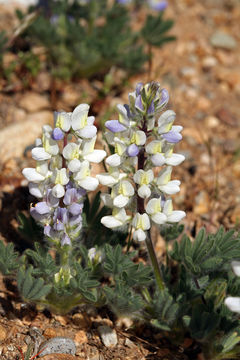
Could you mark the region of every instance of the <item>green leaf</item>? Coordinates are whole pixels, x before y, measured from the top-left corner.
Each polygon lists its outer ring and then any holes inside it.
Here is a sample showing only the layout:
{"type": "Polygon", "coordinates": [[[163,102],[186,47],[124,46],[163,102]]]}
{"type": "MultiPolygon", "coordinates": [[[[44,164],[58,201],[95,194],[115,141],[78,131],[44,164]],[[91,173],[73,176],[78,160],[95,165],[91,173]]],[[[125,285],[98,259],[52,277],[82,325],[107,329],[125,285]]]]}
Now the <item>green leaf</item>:
{"type": "Polygon", "coordinates": [[[20,268],[17,275],[17,285],[20,293],[25,300],[33,301],[42,299],[51,292],[52,285],[48,284],[44,284],[44,280],[41,278],[37,279],[32,276],[33,268],[32,266],[29,266],[27,270],[23,267],[20,268]]]}
{"type": "Polygon", "coordinates": [[[0,272],[4,275],[12,275],[15,271],[18,268],[19,264],[17,260],[18,256],[18,253],[14,251],[14,247],[12,243],[10,243],[6,245],[0,240],[0,272]]]}

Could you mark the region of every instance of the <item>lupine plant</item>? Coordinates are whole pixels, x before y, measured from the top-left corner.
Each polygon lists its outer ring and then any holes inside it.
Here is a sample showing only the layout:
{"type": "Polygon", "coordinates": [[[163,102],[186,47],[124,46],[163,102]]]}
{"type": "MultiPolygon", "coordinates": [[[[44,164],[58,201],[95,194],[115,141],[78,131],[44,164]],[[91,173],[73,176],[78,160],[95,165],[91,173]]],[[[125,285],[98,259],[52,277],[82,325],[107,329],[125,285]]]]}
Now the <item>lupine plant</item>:
{"type": "Polygon", "coordinates": [[[161,89],[160,84],[153,82],[146,85],[138,84],[135,92],[129,94],[129,105],[118,105],[119,119],[107,121],[105,125],[110,131],[105,136],[108,143],[114,147],[114,153],[106,158],[106,163],[109,167],[108,172],[97,176],[101,184],[106,185],[111,188],[111,193],[101,195],[105,205],[113,208],[112,215],[103,217],[101,221],[106,227],[113,228],[130,224],[133,228],[133,239],[139,241],[146,241],[156,278],[160,289],[164,287],[150,236],[151,223],[159,226],[165,223],[179,222],[185,215],[184,211],[173,211],[172,201],[170,195],[177,193],[180,189],[180,180],[171,180],[172,166],[179,165],[184,159],[184,155],[173,153],[174,144],[181,140],[181,126],[173,126],[175,114],[172,110],[166,110],[157,120],[157,115],[161,112],[168,102],[169,97],[166,89],[161,89]],[[125,212],[130,209],[130,215],[125,212]]]}
{"type": "Polygon", "coordinates": [[[174,147],[181,139],[181,126],[173,125],[176,114],[171,110],[165,110],[169,97],[168,91],[155,82],[137,85],[135,91],[129,94],[129,104],[117,106],[119,119],[107,121],[104,137],[109,149],[108,156],[105,150],[94,149],[97,133],[93,117],[88,115],[89,109],[88,104],[80,104],[71,113],[55,112],[53,129],[48,125],[43,127],[42,139],[36,139],[36,145],[31,151],[37,167],[24,169],[23,173],[29,182],[29,190],[33,197],[33,203],[30,208],[31,220],[21,213],[21,234],[36,240],[34,245],[20,254],[15,250],[12,243],[5,245],[0,241],[0,271],[10,279],[16,279],[18,290],[24,301],[33,303],[64,315],[78,306],[91,304],[99,308],[106,306],[117,316],[128,316],[150,327],[152,333],[162,332],[167,339],[181,346],[186,336],[192,338],[193,345],[183,350],[190,359],[197,359],[199,353],[203,353],[206,360],[238,359],[240,352],[240,330],[239,309],[239,298],[233,298],[240,294],[240,279],[233,274],[231,263],[235,274],[239,275],[240,252],[240,236],[233,230],[226,232],[221,228],[214,234],[207,234],[202,228],[194,240],[183,234],[183,225],[177,224],[185,215],[184,210],[173,210],[171,196],[179,192],[180,180],[171,180],[171,171],[184,160],[184,156],[173,151],[174,147]],[[156,225],[166,244],[166,254],[161,264],[155,253],[150,230],[156,225]],[[90,175],[91,162],[100,163],[105,159],[105,173],[99,173],[94,177],[90,175]],[[87,192],[96,190],[99,183],[105,186],[106,191],[88,197],[87,192]],[[146,252],[153,266],[147,265],[146,252]],[[104,205],[99,204],[101,198],[104,205]]]}
{"type": "MultiPolygon", "coordinates": [[[[167,42],[176,39],[165,34],[173,27],[173,20],[164,20],[163,11],[167,5],[159,7],[159,12],[147,16],[140,31],[132,30],[130,9],[117,1],[109,2],[105,0],[73,1],[61,0],[51,1],[46,2],[40,1],[36,7],[30,7],[29,12],[38,10],[38,15],[35,20],[20,37],[27,47],[41,46],[45,48],[47,67],[54,77],[66,79],[80,77],[89,77],[105,75],[114,66],[120,67],[128,73],[135,73],[142,69],[149,56],[145,51],[146,45],[161,46],[167,42]]],[[[18,11],[19,20],[23,19],[23,13],[18,11]]]]}

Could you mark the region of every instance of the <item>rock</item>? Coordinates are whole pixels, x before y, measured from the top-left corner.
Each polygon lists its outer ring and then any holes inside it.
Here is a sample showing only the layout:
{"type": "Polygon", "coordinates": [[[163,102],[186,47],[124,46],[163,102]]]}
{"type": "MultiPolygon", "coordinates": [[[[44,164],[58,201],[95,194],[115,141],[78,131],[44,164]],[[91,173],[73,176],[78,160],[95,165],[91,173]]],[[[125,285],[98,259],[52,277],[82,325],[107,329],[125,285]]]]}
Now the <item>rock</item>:
{"type": "Polygon", "coordinates": [[[58,329],[56,329],[51,327],[47,327],[44,332],[44,336],[47,338],[53,338],[57,336],[58,335],[60,335],[58,329]]]}
{"type": "Polygon", "coordinates": [[[39,352],[41,352],[42,353],[38,356],[42,357],[49,354],[56,354],[54,353],[66,354],[75,355],[76,351],[76,347],[74,342],[72,339],[63,337],[56,337],[42,343],[39,348],[39,352]]]}
{"type": "Polygon", "coordinates": [[[79,328],[83,329],[87,329],[91,327],[91,321],[87,314],[83,313],[75,313],[72,317],[72,319],[73,323],[79,327],[79,328]]]}
{"type": "Polygon", "coordinates": [[[240,75],[239,71],[234,69],[228,70],[227,70],[223,68],[219,68],[217,73],[216,75],[217,79],[223,82],[226,82],[230,87],[234,89],[238,86],[240,86],[240,75]]]}
{"type": "Polygon", "coordinates": [[[221,31],[217,31],[212,36],[211,35],[210,42],[213,47],[225,49],[230,50],[235,49],[237,45],[236,41],[233,36],[221,31]]]}
{"type": "Polygon", "coordinates": [[[205,97],[203,96],[199,96],[198,100],[197,105],[198,110],[204,111],[208,110],[211,106],[211,101],[205,97]]]}
{"type": "MultiPolygon", "coordinates": [[[[45,356],[41,358],[44,360],[73,360],[78,359],[75,356],[67,354],[58,354],[57,353],[53,354],[45,355],[45,356]]],[[[41,357],[41,355],[38,356],[41,357]]]]}
{"type": "Polygon", "coordinates": [[[104,356],[97,351],[97,353],[93,355],[88,357],[89,360],[104,360],[104,356]]]}
{"type": "Polygon", "coordinates": [[[4,341],[5,340],[7,336],[7,332],[5,328],[1,325],[0,326],[0,341],[4,341]]]}
{"type": "Polygon", "coordinates": [[[49,109],[50,107],[50,105],[48,99],[41,95],[37,93],[31,92],[26,92],[22,97],[19,102],[19,106],[28,112],[33,113],[31,112],[36,112],[45,109],[49,109]]]}
{"type": "Polygon", "coordinates": [[[117,335],[115,330],[110,328],[109,326],[103,325],[104,326],[99,326],[98,329],[99,334],[103,343],[106,347],[112,347],[116,346],[118,342],[117,335]]]}
{"type": "Polygon", "coordinates": [[[42,126],[46,124],[50,124],[53,117],[52,112],[48,111],[42,111],[37,113],[28,115],[25,121],[16,124],[12,124],[0,131],[0,158],[2,163],[3,163],[12,158],[22,156],[26,147],[34,143],[36,138],[40,136],[42,126]]]}
{"type": "Polygon", "coordinates": [[[77,344],[84,344],[88,342],[88,340],[86,332],[82,330],[81,330],[77,332],[76,333],[74,339],[77,344]]]}
{"type": "Polygon", "coordinates": [[[207,116],[209,117],[205,117],[207,118],[205,119],[207,127],[213,129],[211,128],[215,128],[219,126],[219,119],[217,117],[213,116],[207,116]]]}
{"type": "Polygon", "coordinates": [[[202,67],[204,70],[208,70],[216,66],[218,62],[216,58],[212,56],[207,56],[202,59],[202,67]]]}
{"type": "Polygon", "coordinates": [[[180,69],[180,73],[183,77],[188,79],[193,77],[196,76],[196,70],[194,68],[190,67],[184,67],[180,69]]]}
{"type": "Polygon", "coordinates": [[[128,338],[126,338],[125,343],[126,346],[132,349],[136,348],[136,344],[135,344],[128,338]]]}

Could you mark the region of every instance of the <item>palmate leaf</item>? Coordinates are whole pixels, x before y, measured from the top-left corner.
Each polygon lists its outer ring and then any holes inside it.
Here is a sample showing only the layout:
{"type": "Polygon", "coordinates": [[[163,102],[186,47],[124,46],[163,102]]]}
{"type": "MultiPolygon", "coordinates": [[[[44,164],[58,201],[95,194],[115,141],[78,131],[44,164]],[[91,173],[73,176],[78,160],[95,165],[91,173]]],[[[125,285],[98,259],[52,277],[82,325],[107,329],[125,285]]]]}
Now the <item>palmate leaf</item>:
{"type": "Polygon", "coordinates": [[[44,280],[41,278],[37,278],[37,279],[33,276],[32,275],[33,271],[33,267],[29,266],[27,270],[23,267],[20,268],[17,275],[17,283],[18,289],[22,297],[26,300],[33,301],[40,300],[44,298],[50,293],[52,287],[53,286],[49,284],[45,284],[44,280]]]}
{"type": "Polygon", "coordinates": [[[208,338],[212,332],[218,328],[220,321],[221,320],[220,315],[213,311],[211,311],[201,304],[194,306],[192,313],[191,319],[189,325],[189,329],[191,333],[192,337],[198,340],[203,340],[208,338]]]}
{"type": "Polygon", "coordinates": [[[130,262],[133,264],[128,269],[123,271],[121,278],[125,281],[128,286],[136,287],[137,286],[145,286],[143,285],[149,286],[153,281],[152,270],[150,266],[147,266],[141,263],[137,264],[130,262]]]}
{"type": "Polygon", "coordinates": [[[32,260],[34,264],[34,268],[33,273],[35,275],[42,276],[47,279],[58,271],[58,267],[56,265],[54,260],[47,250],[42,247],[39,243],[34,243],[34,250],[28,249],[24,253],[32,260]]]}
{"type": "Polygon", "coordinates": [[[159,328],[160,329],[170,331],[173,324],[177,319],[178,315],[179,307],[178,303],[176,302],[168,291],[168,289],[163,290],[165,291],[157,292],[155,293],[152,306],[153,309],[152,314],[152,319],[150,320],[151,324],[159,328]]]}
{"type": "Polygon", "coordinates": [[[141,31],[141,34],[144,39],[147,43],[151,45],[160,47],[164,42],[176,40],[174,36],[165,36],[165,33],[169,31],[173,26],[174,25],[174,21],[169,19],[165,20],[163,19],[163,15],[161,12],[158,16],[148,15],[144,26],[141,31]]]}
{"type": "Polygon", "coordinates": [[[144,304],[141,296],[133,292],[131,288],[127,286],[125,282],[118,281],[114,287],[104,286],[103,290],[106,297],[107,304],[113,312],[119,316],[129,316],[134,317],[143,308],[144,304]]]}
{"type": "Polygon", "coordinates": [[[184,225],[182,224],[174,224],[170,225],[162,225],[160,231],[161,236],[163,237],[166,242],[177,239],[179,235],[183,232],[184,228],[184,225]]]}
{"type": "Polygon", "coordinates": [[[234,231],[232,230],[226,233],[224,231],[221,227],[216,234],[207,235],[204,229],[200,230],[195,240],[191,242],[187,235],[182,236],[180,243],[176,242],[174,243],[173,250],[169,255],[175,260],[184,264],[189,271],[195,276],[203,275],[208,273],[217,271],[228,264],[230,269],[230,260],[240,258],[240,239],[239,235],[234,236],[234,231]]]}
{"type": "Polygon", "coordinates": [[[106,257],[104,265],[104,270],[108,273],[113,275],[114,276],[118,275],[125,271],[125,272],[132,267],[132,261],[128,258],[132,255],[127,255],[122,253],[122,248],[119,244],[115,247],[113,247],[106,243],[105,248],[105,257],[106,257]]]}
{"type": "Polygon", "coordinates": [[[86,300],[91,302],[94,303],[97,301],[98,297],[97,290],[96,288],[98,288],[100,284],[97,280],[93,278],[89,270],[90,269],[83,269],[81,265],[79,263],[75,263],[77,264],[74,264],[74,270],[75,274],[74,275],[70,280],[70,287],[76,294],[76,292],[81,294],[86,300]]]}
{"type": "Polygon", "coordinates": [[[10,275],[14,273],[17,268],[18,268],[19,264],[17,261],[18,255],[18,253],[14,251],[14,247],[12,243],[10,243],[6,245],[1,241],[0,242],[0,272],[4,275],[10,275]]]}

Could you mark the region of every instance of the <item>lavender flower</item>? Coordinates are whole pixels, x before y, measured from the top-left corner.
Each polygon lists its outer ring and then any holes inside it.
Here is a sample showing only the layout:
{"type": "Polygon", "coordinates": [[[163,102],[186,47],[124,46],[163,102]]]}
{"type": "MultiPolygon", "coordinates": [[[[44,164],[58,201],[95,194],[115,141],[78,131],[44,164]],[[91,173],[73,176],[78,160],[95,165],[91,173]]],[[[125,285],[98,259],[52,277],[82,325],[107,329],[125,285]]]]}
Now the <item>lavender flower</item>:
{"type": "Polygon", "coordinates": [[[37,197],[40,201],[30,209],[32,216],[43,225],[45,236],[58,241],[62,246],[66,245],[70,245],[72,241],[79,237],[82,226],[82,213],[84,197],[88,191],[95,190],[99,184],[98,180],[90,175],[90,162],[98,163],[104,158],[106,154],[104,150],[94,150],[97,129],[94,125],[94,116],[88,116],[89,105],[85,104],[81,104],[76,107],[72,113],[60,112],[54,112],[54,129],[47,125],[43,126],[43,131],[42,138],[36,140],[36,146],[32,151],[32,156],[37,162],[36,168],[24,168],[23,174],[29,182],[29,190],[31,194],[37,197]]]}

